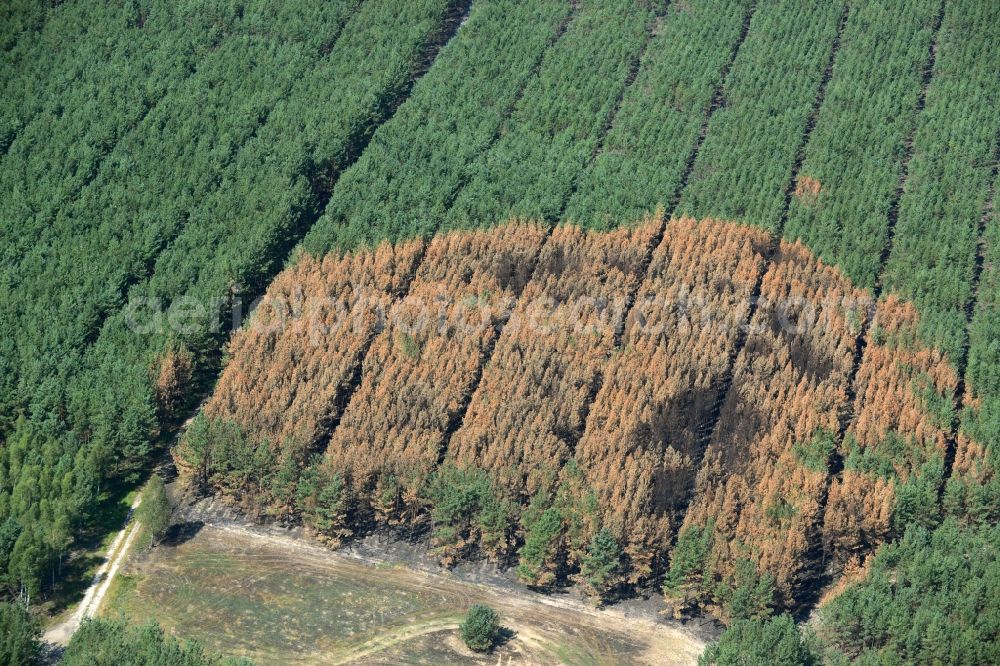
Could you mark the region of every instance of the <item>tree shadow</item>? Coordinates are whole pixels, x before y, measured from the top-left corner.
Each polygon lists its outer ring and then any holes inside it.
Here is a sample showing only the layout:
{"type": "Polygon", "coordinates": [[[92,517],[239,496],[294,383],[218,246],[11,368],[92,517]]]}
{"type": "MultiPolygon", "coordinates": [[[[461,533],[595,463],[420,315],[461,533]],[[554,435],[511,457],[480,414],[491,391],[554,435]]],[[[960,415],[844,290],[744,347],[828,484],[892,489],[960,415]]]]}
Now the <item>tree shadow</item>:
{"type": "Polygon", "coordinates": [[[82,599],[92,580],[97,568],[106,560],[102,555],[94,553],[74,555],[63,564],[54,582],[54,586],[49,593],[47,612],[51,615],[57,615],[82,599]]]}
{"type": "Polygon", "coordinates": [[[178,546],[194,538],[201,530],[205,525],[204,521],[196,520],[172,524],[167,530],[159,543],[169,546],[178,546]]]}
{"type": "Polygon", "coordinates": [[[504,646],[512,640],[517,637],[517,632],[510,627],[502,626],[497,630],[494,642],[494,649],[500,648],[504,646]]]}

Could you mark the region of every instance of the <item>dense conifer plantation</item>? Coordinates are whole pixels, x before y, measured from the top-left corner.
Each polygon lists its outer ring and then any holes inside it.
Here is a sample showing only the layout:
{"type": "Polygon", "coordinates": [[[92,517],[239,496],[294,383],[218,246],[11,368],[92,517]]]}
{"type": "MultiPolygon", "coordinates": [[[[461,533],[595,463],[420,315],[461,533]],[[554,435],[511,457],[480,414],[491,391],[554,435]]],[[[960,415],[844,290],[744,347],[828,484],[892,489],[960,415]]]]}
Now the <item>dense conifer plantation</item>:
{"type": "MultiPolygon", "coordinates": [[[[260,293],[327,194],[329,181],[355,157],[374,128],[387,118],[456,27],[463,5],[439,0],[406,3],[404,13],[393,3],[296,3],[275,11],[268,3],[229,4],[206,1],[184,6],[152,0],[146,3],[70,3],[48,11],[42,34],[66,22],[86,27],[80,38],[55,50],[77,70],[46,61],[45,82],[3,116],[16,119],[15,137],[0,164],[0,187],[9,192],[2,204],[4,298],[0,304],[0,401],[5,444],[0,449],[0,520],[11,536],[3,542],[4,582],[9,592],[27,598],[37,593],[65,556],[108,486],[138,477],[159,434],[196,399],[191,390],[215,364],[234,300],[260,293]]],[[[28,85],[32,65],[7,85],[28,85]]]]}
{"type": "MultiPolygon", "coordinates": [[[[982,0],[287,0],[63,0],[9,0],[0,7],[0,606],[8,661],[34,659],[38,631],[30,615],[52,599],[85,534],[97,541],[109,528],[104,512],[170,451],[185,483],[216,494],[257,518],[298,524],[331,546],[379,529],[426,541],[442,565],[487,558],[539,591],[575,584],[600,603],[660,590],[675,617],[711,613],[732,628],[703,656],[703,663],[992,663],[1000,660],[996,556],[1000,515],[1000,181],[1000,5],[982,0]]],[[[69,645],[66,661],[222,663],[153,627],[93,621],[69,645]]],[[[166,527],[165,490],[155,522],[166,527]]]]}

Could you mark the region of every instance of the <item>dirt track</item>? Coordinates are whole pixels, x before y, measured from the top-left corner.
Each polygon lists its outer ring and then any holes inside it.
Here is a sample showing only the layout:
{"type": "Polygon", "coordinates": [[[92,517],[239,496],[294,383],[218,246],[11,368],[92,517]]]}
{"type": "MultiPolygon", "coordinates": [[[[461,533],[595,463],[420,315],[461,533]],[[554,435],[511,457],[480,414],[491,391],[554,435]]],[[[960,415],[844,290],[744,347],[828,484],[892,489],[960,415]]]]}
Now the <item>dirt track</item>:
{"type": "Polygon", "coordinates": [[[138,521],[132,522],[131,517],[142,499],[140,494],[133,502],[125,524],[115,537],[108,549],[104,562],[97,571],[80,604],[68,619],[50,628],[44,633],[43,642],[51,646],[65,647],[83,620],[97,613],[114,577],[128,555],[131,545],[141,526],[138,521]]]}

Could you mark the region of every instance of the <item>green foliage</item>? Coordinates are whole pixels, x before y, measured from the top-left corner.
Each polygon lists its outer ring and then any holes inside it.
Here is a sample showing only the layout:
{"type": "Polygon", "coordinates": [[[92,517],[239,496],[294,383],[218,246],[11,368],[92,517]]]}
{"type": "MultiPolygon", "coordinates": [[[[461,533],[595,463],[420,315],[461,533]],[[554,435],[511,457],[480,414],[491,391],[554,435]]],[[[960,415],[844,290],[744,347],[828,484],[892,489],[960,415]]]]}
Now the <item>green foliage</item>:
{"type": "MultiPolygon", "coordinates": [[[[164,422],[196,397],[182,389],[211,379],[234,311],[260,292],[322,211],[302,248],[319,253],[526,215],[553,223],[563,212],[587,226],[606,228],[674,199],[718,86],[725,84],[678,212],[734,218],[777,230],[796,155],[831,49],[844,2],[717,0],[670,3],[663,22],[655,18],[665,2],[476,0],[464,26],[427,75],[409,89],[465,3],[454,0],[292,0],[279,6],[223,0],[47,3],[13,0],[0,9],[0,371],[0,595],[29,604],[52,580],[110,480],[139,478],[164,422]],[[169,350],[185,350],[184,382],[170,383],[170,410],[157,393],[158,363],[169,350]],[[721,80],[751,4],[758,6],[726,81],[721,80]],[[164,316],[125,305],[142,301],[169,307],[174,330],[157,328],[164,316]],[[185,302],[204,312],[184,323],[185,302]]],[[[805,151],[799,186],[815,181],[792,199],[787,229],[866,288],[874,285],[888,235],[887,218],[916,131],[884,287],[918,304],[922,337],[962,368],[979,230],[995,158],[1000,83],[990,49],[1000,38],[996,3],[956,0],[947,4],[925,111],[914,114],[939,3],[935,0],[852,3],[823,106],[805,151]]],[[[835,602],[829,624],[837,648],[864,661],[995,663],[996,531],[941,522],[938,494],[946,472],[939,452],[907,433],[891,433],[875,447],[847,443],[846,467],[896,481],[892,529],[906,537],[881,553],[871,576],[835,602]]],[[[601,506],[571,467],[552,475],[580,487],[550,486],[523,509],[481,472],[443,466],[425,487],[438,547],[454,554],[480,549],[504,561],[524,528],[518,575],[532,586],[550,587],[575,572],[600,597],[616,589],[629,562],[613,529],[601,526],[601,506]]],[[[198,417],[177,452],[205,484],[219,482],[265,504],[297,509],[309,527],[336,538],[349,534],[352,503],[342,476],[276,442],[251,443],[237,425],[198,417]]],[[[745,661],[802,663],[812,658],[787,617],[768,620],[774,583],[744,559],[730,581],[709,574],[713,524],[681,532],[663,587],[668,596],[719,603],[736,623],[705,659],[729,664],[743,645],[745,661]]],[[[948,479],[945,512],[974,525],[1000,520],[1000,345],[997,341],[1000,230],[988,219],[987,255],[968,341],[967,402],[961,427],[988,451],[966,475],[948,479]]],[[[216,663],[194,646],[182,646],[155,627],[87,623],[66,655],[69,663],[216,663]]],[[[821,430],[792,449],[802,467],[827,472],[836,437],[821,430]]],[[[152,477],[139,516],[156,539],[170,519],[162,480],[152,477]]],[[[912,387],[940,427],[953,425],[951,396],[937,394],[929,377],[917,375],[912,387]]],[[[4,641],[32,633],[16,606],[0,606],[4,641]]],[[[764,512],[776,527],[794,516],[794,505],[777,499],[764,512]]],[[[400,483],[387,477],[381,487],[383,504],[399,503],[400,483]]],[[[404,336],[403,351],[416,360],[422,349],[404,336]]],[[[905,335],[885,344],[916,347],[905,335]]]]}
{"type": "Polygon", "coordinates": [[[844,4],[831,0],[803,4],[795,0],[757,4],[748,33],[730,70],[723,92],[724,103],[712,116],[705,139],[678,208],[679,213],[699,217],[739,220],[776,231],[781,218],[795,158],[829,58],[844,4]]]}
{"type": "Polygon", "coordinates": [[[718,641],[709,645],[699,659],[699,666],[804,666],[819,665],[819,656],[811,646],[809,640],[802,635],[790,616],[784,614],[776,617],[765,619],[739,620],[726,630],[718,641]]]}
{"type": "Polygon", "coordinates": [[[517,517],[517,508],[515,504],[500,497],[500,490],[493,490],[482,502],[477,519],[480,546],[483,551],[501,563],[505,562],[510,555],[514,544],[513,527],[516,523],[517,517]]]}
{"type": "Polygon", "coordinates": [[[93,504],[99,494],[100,475],[98,471],[102,462],[92,449],[89,456],[72,442],[52,437],[26,419],[20,418],[0,449],[0,594],[28,602],[42,590],[43,582],[50,581],[71,546],[74,529],[81,525],[83,509],[93,504]]]}
{"type": "Polygon", "coordinates": [[[69,643],[60,662],[63,666],[144,666],[151,664],[167,666],[250,666],[249,660],[243,659],[236,660],[226,659],[206,652],[197,642],[189,641],[183,643],[165,633],[155,621],[136,627],[130,627],[124,619],[107,620],[90,618],[84,621],[69,643]]]}
{"type": "Polygon", "coordinates": [[[607,528],[602,528],[593,538],[581,562],[581,576],[597,597],[603,599],[609,590],[620,581],[620,570],[622,563],[623,552],[620,544],[612,531],[607,528]]]}
{"type": "Polygon", "coordinates": [[[407,333],[401,333],[397,341],[404,354],[412,360],[416,361],[419,360],[421,354],[421,350],[419,345],[413,337],[413,336],[407,333]]]}
{"type": "Polygon", "coordinates": [[[467,553],[478,541],[485,551],[501,561],[506,558],[511,542],[511,530],[514,519],[513,508],[500,498],[499,489],[495,489],[484,471],[477,469],[465,469],[446,463],[434,473],[426,489],[427,500],[431,508],[431,517],[434,527],[433,540],[440,554],[447,560],[467,553]]]}
{"type": "Polygon", "coordinates": [[[801,239],[827,263],[838,266],[858,287],[873,288],[880,268],[882,251],[887,241],[887,216],[904,167],[906,141],[915,125],[923,69],[929,58],[934,26],[940,3],[936,0],[892,0],[888,2],[852,3],[823,103],[807,145],[799,179],[799,191],[791,201],[785,234],[788,239],[801,239]],[[815,194],[802,186],[804,177],[810,178],[820,190],[815,194]]]}
{"type": "Polygon", "coordinates": [[[845,462],[845,468],[897,481],[891,526],[896,534],[901,534],[911,522],[932,528],[940,519],[939,493],[943,482],[944,460],[932,441],[922,445],[913,437],[904,437],[891,430],[877,446],[861,447],[849,434],[845,441],[845,446],[849,452],[845,462]]]}
{"type": "MultiPolygon", "coordinates": [[[[229,312],[243,298],[257,296],[316,214],[333,178],[356,156],[374,128],[390,114],[453,20],[459,0],[420,0],[408,3],[298,0],[272,7],[203,0],[183,4],[146,0],[135,5],[66,3],[52,12],[54,33],[41,39],[36,62],[12,78],[3,97],[4,118],[18,118],[16,133],[0,169],[0,226],[4,240],[0,280],[6,297],[0,301],[0,427],[8,427],[18,410],[59,444],[91,488],[108,478],[137,478],[160,431],[155,389],[157,362],[168,349],[183,346],[193,355],[192,377],[202,379],[217,366],[221,344],[233,324],[229,312]]],[[[73,511],[51,514],[19,537],[23,545],[15,548],[26,595],[65,546],[56,547],[64,522],[74,534],[93,507],[94,496],[74,492],[73,511]],[[38,558],[36,567],[25,564],[28,551],[38,558]],[[70,520],[49,524],[59,515],[70,520]]],[[[259,488],[265,478],[258,471],[275,464],[269,447],[251,447],[229,435],[220,443],[201,441],[203,479],[222,473],[246,488],[259,488]]]]}
{"type": "MultiPolygon", "coordinates": [[[[54,165],[77,170],[52,184],[40,179],[38,188],[25,190],[23,206],[36,211],[34,218],[21,216],[21,223],[44,224],[47,233],[28,250],[28,262],[39,269],[15,272],[17,300],[25,303],[19,317],[24,324],[40,321],[58,325],[60,347],[82,348],[92,340],[101,321],[122,308],[129,284],[146,277],[161,250],[182,232],[196,203],[225,183],[220,177],[303,73],[320,57],[318,35],[335,34],[350,13],[354,0],[339,0],[320,8],[307,1],[294,1],[268,24],[263,24],[257,8],[239,12],[221,2],[201,0],[191,5],[192,16],[171,3],[152,2],[150,19],[141,28],[133,26],[114,37],[113,64],[85,69],[109,80],[95,89],[103,98],[76,107],[69,99],[53,98],[79,116],[82,130],[48,137],[42,145],[31,145],[32,159],[52,177],[54,165]],[[40,160],[39,148],[79,152],[82,164],[72,160],[40,160]],[[145,41],[157,50],[147,58],[137,57],[145,41]],[[52,189],[65,190],[66,203],[53,196],[52,189]],[[35,196],[49,200],[40,210],[31,200],[35,196]],[[311,18],[315,34],[301,30],[311,18]],[[117,85],[125,99],[109,97],[117,85]],[[89,144],[98,141],[107,146],[95,151],[89,144]]],[[[18,331],[18,344],[31,350],[38,332],[31,329],[18,331]]],[[[68,369],[75,370],[81,359],[75,357],[68,369]]]]}
{"type": "Polygon", "coordinates": [[[697,2],[672,3],[643,55],[635,81],[625,92],[619,111],[598,155],[578,177],[578,183],[567,207],[565,217],[586,227],[609,228],[636,220],[661,205],[670,205],[681,184],[682,177],[717,88],[721,85],[721,74],[738,40],[750,2],[742,0],[709,0],[697,2]]]}
{"type": "Polygon", "coordinates": [[[732,585],[721,584],[716,595],[723,602],[725,614],[732,621],[748,619],[753,620],[760,620],[769,616],[774,600],[774,579],[769,573],[761,574],[754,563],[748,560],[740,560],[737,564],[735,578],[732,585]]]}
{"type": "Polygon", "coordinates": [[[467,177],[466,170],[492,142],[545,51],[552,44],[561,23],[567,20],[571,7],[565,2],[554,0],[527,3],[514,0],[474,2],[466,25],[440,54],[437,63],[416,85],[411,96],[390,121],[376,131],[369,147],[358,162],[340,177],[325,212],[302,242],[305,249],[318,257],[333,249],[376,243],[384,238],[398,240],[431,233],[437,228],[467,177]]]}
{"type": "MultiPolygon", "coordinates": [[[[0,12],[0,52],[4,52],[5,56],[20,44],[33,41],[30,39],[22,39],[41,26],[45,20],[49,4],[35,0],[11,0],[6,2],[0,12]]],[[[11,60],[19,65],[16,54],[11,60]]]]}
{"type": "Polygon", "coordinates": [[[946,432],[952,428],[954,416],[953,396],[940,394],[934,385],[932,378],[925,373],[918,373],[911,381],[911,389],[921,403],[920,407],[928,415],[935,426],[946,432]]]}
{"type": "Polygon", "coordinates": [[[140,504],[137,513],[137,518],[142,524],[145,536],[152,543],[156,543],[162,538],[170,524],[171,514],[171,509],[165,486],[161,477],[154,473],[143,490],[140,504]]]}
{"type": "Polygon", "coordinates": [[[910,525],[919,525],[929,529],[937,525],[940,520],[941,514],[938,500],[944,472],[944,462],[939,458],[935,458],[926,463],[912,476],[906,482],[896,486],[895,503],[893,507],[892,522],[895,533],[900,534],[910,525]]]}
{"type": "Polygon", "coordinates": [[[775,499],[765,507],[765,515],[772,525],[779,528],[796,515],[797,510],[793,504],[781,497],[775,499]]]}
{"type": "Polygon", "coordinates": [[[986,221],[986,253],[975,312],[969,328],[969,350],[966,377],[966,408],[961,415],[962,435],[985,448],[987,454],[968,460],[968,468],[949,479],[946,500],[948,511],[953,515],[983,524],[1000,522],[1000,339],[996,333],[1000,328],[1000,200],[1000,175],[994,184],[993,218],[986,221]]]}
{"type": "Polygon", "coordinates": [[[708,557],[711,551],[715,524],[710,520],[705,526],[691,526],[681,531],[671,555],[671,563],[663,585],[664,594],[669,597],[676,597],[691,589],[704,589],[705,585],[704,577],[708,557]]]}
{"type": "Polygon", "coordinates": [[[845,468],[879,476],[886,479],[894,479],[899,477],[898,469],[907,469],[914,460],[918,466],[925,456],[920,453],[923,449],[915,438],[905,436],[891,430],[876,446],[861,446],[849,433],[845,438],[845,448],[848,452],[845,462],[845,468]]]}
{"type": "Polygon", "coordinates": [[[492,493],[487,476],[481,470],[460,468],[447,464],[437,470],[428,486],[428,498],[433,506],[431,516],[435,523],[454,526],[459,525],[467,526],[472,524],[487,499],[492,493]]]}
{"type": "Polygon", "coordinates": [[[37,623],[22,604],[0,602],[0,664],[14,666],[28,666],[40,662],[41,646],[40,641],[41,631],[37,623]]]}
{"type": "Polygon", "coordinates": [[[836,434],[824,429],[819,429],[810,440],[803,442],[796,442],[792,448],[792,452],[803,466],[810,471],[817,472],[824,472],[828,470],[830,459],[836,448],[836,434]]]}
{"type": "Polygon", "coordinates": [[[948,519],[932,532],[918,525],[911,525],[901,540],[883,547],[878,553],[867,577],[821,608],[818,635],[827,643],[850,659],[862,664],[932,664],[936,663],[975,664],[999,663],[1000,657],[1000,530],[997,526],[967,527],[948,519]]]}
{"type": "Polygon", "coordinates": [[[574,178],[594,154],[625,85],[633,62],[648,38],[654,16],[653,4],[629,0],[581,0],[577,13],[558,42],[546,53],[536,77],[530,81],[512,113],[500,129],[497,142],[468,168],[468,181],[448,212],[444,228],[464,228],[495,224],[515,215],[546,222],[557,222],[572,191],[574,178]]]}
{"type": "MultiPolygon", "coordinates": [[[[178,451],[185,464],[197,472],[197,480],[204,484],[217,485],[244,490],[253,490],[258,493],[268,493],[270,477],[276,472],[274,454],[267,442],[258,445],[250,439],[239,425],[233,422],[210,418],[200,413],[191,422],[184,434],[178,451]]],[[[264,496],[258,499],[263,502],[264,496]]]]}
{"type": "Polygon", "coordinates": [[[463,642],[471,649],[478,652],[486,652],[492,649],[498,640],[500,631],[499,616],[491,607],[481,604],[477,604],[471,607],[465,619],[460,625],[460,632],[463,642]]]}
{"type": "Polygon", "coordinates": [[[527,519],[523,521],[525,529],[524,544],[518,553],[519,559],[517,574],[520,579],[530,586],[542,588],[552,587],[562,576],[562,563],[558,559],[561,549],[561,541],[564,531],[564,515],[558,507],[549,507],[539,514],[536,520],[527,519]]]}
{"type": "Polygon", "coordinates": [[[274,500],[275,508],[271,509],[280,513],[289,507],[294,503],[296,487],[300,474],[300,468],[296,453],[296,448],[291,442],[286,442],[282,449],[278,464],[273,476],[269,481],[270,493],[274,500]]]}
{"type": "Polygon", "coordinates": [[[962,367],[966,341],[966,307],[972,300],[972,281],[980,223],[987,202],[997,134],[1000,129],[1000,107],[996,103],[1000,89],[995,63],[981,54],[1000,38],[1000,10],[995,4],[969,0],[961,0],[946,6],[937,46],[933,75],[926,93],[926,106],[919,118],[892,247],[883,279],[886,291],[914,302],[920,314],[920,331],[923,341],[931,348],[943,351],[958,368],[962,367]]]}
{"type": "Polygon", "coordinates": [[[320,533],[336,537],[349,535],[347,529],[349,505],[345,487],[341,476],[328,470],[324,464],[320,456],[316,456],[303,472],[297,487],[296,504],[304,523],[320,533]]]}

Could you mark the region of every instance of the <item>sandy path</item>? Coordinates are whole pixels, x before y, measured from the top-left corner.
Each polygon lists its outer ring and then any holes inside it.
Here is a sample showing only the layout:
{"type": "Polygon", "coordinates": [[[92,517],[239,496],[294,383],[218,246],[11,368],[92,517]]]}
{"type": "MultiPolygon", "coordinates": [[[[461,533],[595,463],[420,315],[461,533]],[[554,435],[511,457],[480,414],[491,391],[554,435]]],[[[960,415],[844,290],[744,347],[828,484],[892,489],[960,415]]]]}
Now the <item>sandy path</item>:
{"type": "Polygon", "coordinates": [[[96,573],[81,602],[71,616],[66,620],[50,628],[44,633],[43,640],[47,644],[57,646],[65,646],[85,618],[94,616],[103,600],[115,575],[126,558],[132,543],[139,531],[141,525],[138,521],[132,522],[131,517],[142,499],[140,494],[132,504],[124,525],[112,542],[105,556],[105,560],[96,573]]]}

